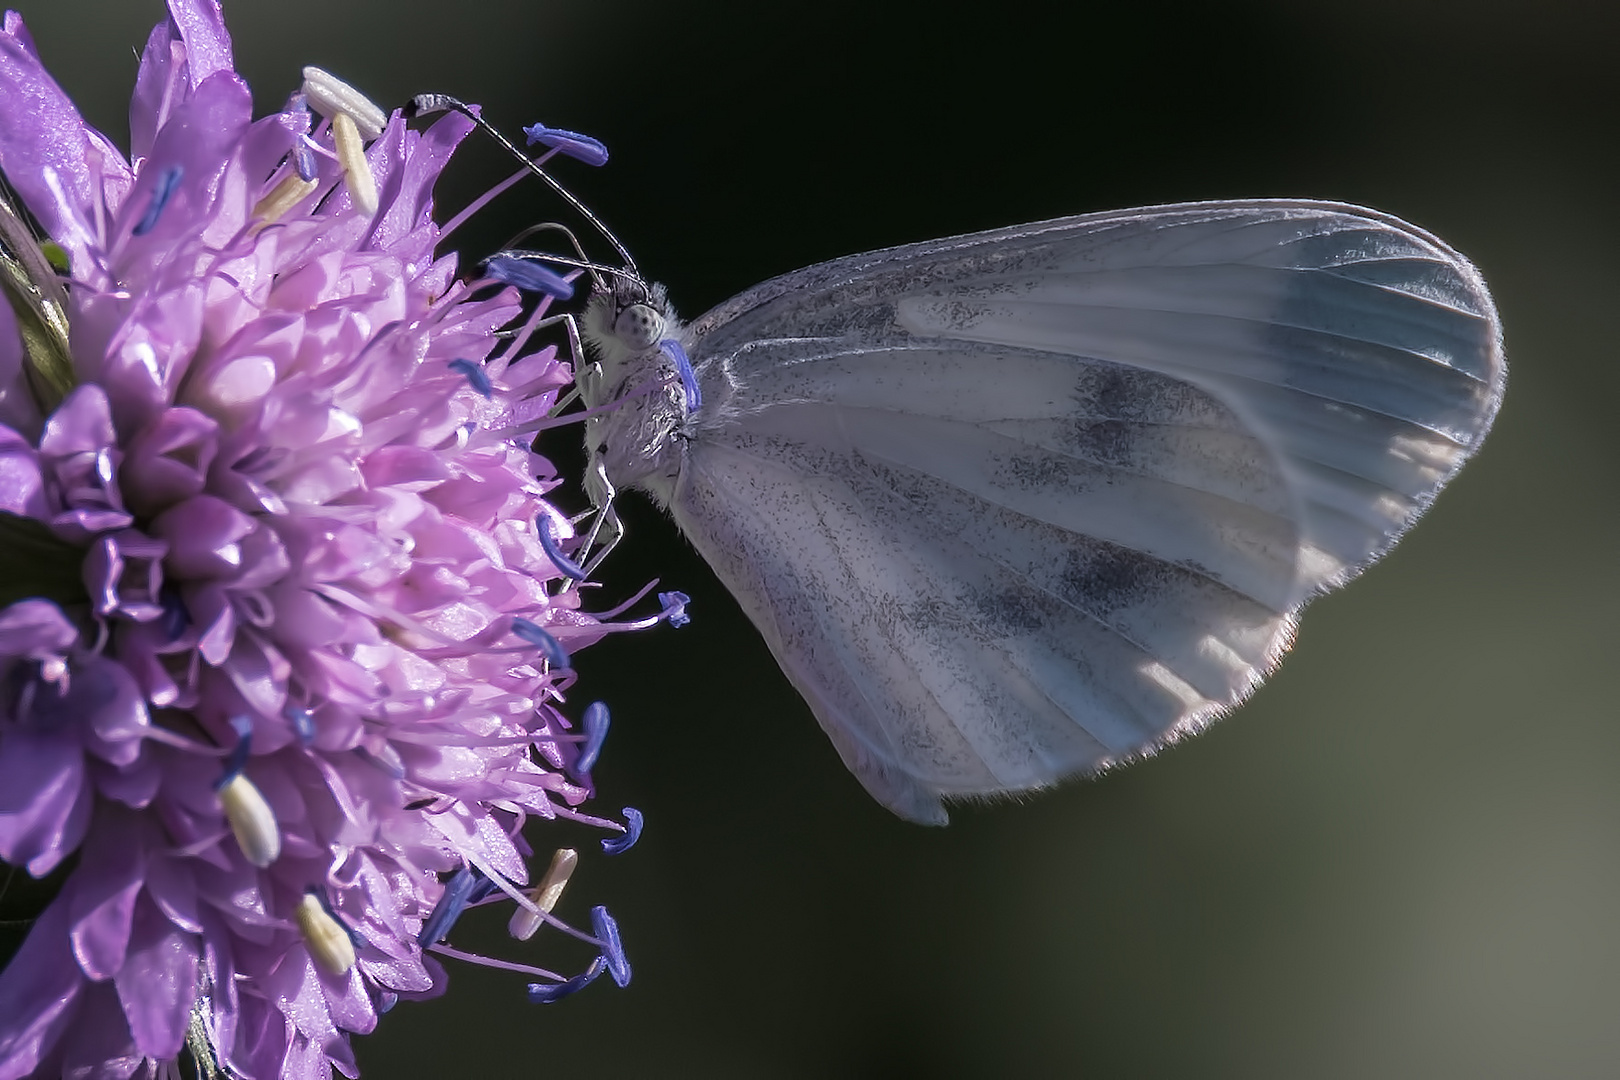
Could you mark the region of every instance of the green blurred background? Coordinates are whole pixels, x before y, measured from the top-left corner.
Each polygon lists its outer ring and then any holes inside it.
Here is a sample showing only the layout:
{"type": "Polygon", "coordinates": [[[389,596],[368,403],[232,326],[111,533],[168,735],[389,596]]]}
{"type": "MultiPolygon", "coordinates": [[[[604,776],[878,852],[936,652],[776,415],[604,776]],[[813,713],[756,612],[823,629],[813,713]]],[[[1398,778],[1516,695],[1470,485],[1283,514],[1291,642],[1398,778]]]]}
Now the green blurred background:
{"type": "MultiPolygon", "coordinates": [[[[845,771],[734,605],[669,525],[639,505],[605,577],[620,595],[655,575],[693,595],[694,625],[611,641],[582,655],[578,700],[607,699],[617,721],[596,777],[607,807],[636,805],[648,816],[645,840],[620,860],[587,854],[562,911],[575,919],[601,901],[617,914],[637,973],[627,991],[603,982],[562,1005],[526,1005],[520,977],[454,965],[446,999],[399,1006],[359,1048],[365,1075],[873,1077],[1609,1077],[1620,1075],[1620,729],[1612,691],[1618,616],[1615,314],[1620,308],[1615,199],[1620,16],[1605,2],[1184,3],[1165,0],[1062,5],[428,2],[417,0],[226,2],[240,65],[266,111],[279,105],[307,62],[328,67],[390,105],[429,89],[477,100],[508,131],[536,120],[601,136],[615,153],[606,169],[559,168],[690,316],[765,277],[839,254],[1012,223],[1135,204],[1235,196],[1314,196],[1369,204],[1433,229],[1484,269],[1504,316],[1512,377],[1495,435],[1410,538],[1355,586],[1313,607],[1290,662],[1241,713],[1156,761],[1010,805],[959,808],[945,831],[903,825],[873,804],[845,771]]],[[[153,0],[25,0],[23,11],[47,61],[91,117],[121,143],[137,51],[160,8],[153,0]]],[[[474,252],[565,210],[537,186],[519,189],[461,239],[474,252]]],[[[568,967],[586,959],[556,936],[514,947],[492,914],[457,931],[457,945],[568,967]]],[[[455,208],[508,167],[480,146],[441,189],[455,208]]]]}

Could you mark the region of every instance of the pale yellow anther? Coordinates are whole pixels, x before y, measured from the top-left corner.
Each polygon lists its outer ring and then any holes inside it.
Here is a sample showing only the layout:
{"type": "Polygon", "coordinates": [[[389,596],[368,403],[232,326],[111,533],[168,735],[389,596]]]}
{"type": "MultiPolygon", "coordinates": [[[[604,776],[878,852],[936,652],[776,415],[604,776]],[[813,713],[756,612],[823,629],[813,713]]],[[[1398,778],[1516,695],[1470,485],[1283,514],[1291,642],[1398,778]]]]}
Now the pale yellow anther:
{"type": "Polygon", "coordinates": [[[242,852],[252,865],[263,868],[275,861],[281,850],[281,839],[273,812],[256,786],[239,772],[219,789],[218,795],[228,822],[242,852]]]}
{"type": "MultiPolygon", "coordinates": [[[[528,893],[528,897],[542,911],[549,914],[558,902],[578,862],[577,851],[565,848],[557,850],[547,870],[535,887],[528,893]]],[[[544,920],[529,909],[519,906],[509,921],[509,933],[518,940],[526,940],[535,934],[544,920]]]]}
{"type": "Polygon", "coordinates": [[[344,179],[354,205],[364,215],[369,217],[375,214],[379,206],[377,186],[374,175],[365,156],[364,145],[354,120],[348,113],[339,113],[332,118],[332,131],[337,158],[344,171],[344,179]]]}
{"type": "Polygon", "coordinates": [[[330,915],[317,897],[306,893],[295,910],[295,918],[312,958],[323,970],[335,976],[345,975],[354,965],[357,960],[353,943],[346,929],[330,915]]]}
{"type": "Polygon", "coordinates": [[[314,180],[304,180],[295,173],[287,176],[256,204],[251,215],[261,227],[276,221],[317,189],[319,183],[314,180]]]}
{"type": "Polygon", "coordinates": [[[304,82],[302,88],[309,105],[317,112],[335,122],[339,113],[346,113],[352,117],[362,137],[367,141],[377,138],[386,126],[387,114],[365,95],[355,88],[318,67],[308,66],[303,69],[304,82]]]}

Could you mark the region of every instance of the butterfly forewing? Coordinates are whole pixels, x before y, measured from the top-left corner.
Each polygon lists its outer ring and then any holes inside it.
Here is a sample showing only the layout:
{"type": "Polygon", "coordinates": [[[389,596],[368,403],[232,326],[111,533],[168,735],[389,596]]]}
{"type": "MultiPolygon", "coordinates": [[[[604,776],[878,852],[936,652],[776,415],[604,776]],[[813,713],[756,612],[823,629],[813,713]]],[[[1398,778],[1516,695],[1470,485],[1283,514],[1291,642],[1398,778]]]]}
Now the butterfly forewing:
{"type": "Polygon", "coordinates": [[[1337,204],[1263,202],[1198,204],[1084,217],[845,258],[767,282],[693,322],[685,338],[704,397],[675,487],[657,492],[751,617],[851,768],[878,798],[908,818],[943,821],[940,798],[1029,789],[1154,749],[1237,704],[1278,660],[1303,602],[1353,575],[1389,546],[1480,442],[1501,397],[1503,370],[1496,317],[1477,272],[1439,242],[1393,219],[1337,204]]]}

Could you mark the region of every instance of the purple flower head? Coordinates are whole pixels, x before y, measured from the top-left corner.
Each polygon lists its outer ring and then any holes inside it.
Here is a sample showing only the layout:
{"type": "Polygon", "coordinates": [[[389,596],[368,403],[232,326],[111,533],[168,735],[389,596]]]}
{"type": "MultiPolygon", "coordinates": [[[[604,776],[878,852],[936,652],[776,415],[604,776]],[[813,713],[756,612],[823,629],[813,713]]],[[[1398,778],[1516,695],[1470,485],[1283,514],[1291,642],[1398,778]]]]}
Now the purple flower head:
{"type": "MultiPolygon", "coordinates": [[[[553,346],[527,351],[528,329],[504,346],[496,331],[526,314],[517,288],[458,277],[454,255],[437,255],[432,185],[472,122],[450,113],[417,132],[316,68],[283,112],[254,120],[216,0],[170,0],[170,19],[151,32],[136,81],[128,156],[88,125],[44,68],[18,16],[0,26],[0,167],[22,205],[0,205],[5,258],[36,287],[0,305],[0,858],[39,877],[59,868],[65,882],[0,977],[0,1079],[170,1069],[184,1046],[240,1077],[354,1075],[349,1034],[367,1032],[396,1000],[442,993],[446,974],[426,952],[463,956],[443,941],[463,906],[505,896],[547,923],[564,875],[530,900],[521,827],[529,816],[622,828],[579,809],[591,792],[578,779],[602,744],[607,710],[580,735],[558,707],[574,678],[568,655],[611,631],[682,620],[685,597],[655,618],[614,624],[580,610],[578,543],[544,495],[557,482],[528,439],[573,376],[553,346]],[[50,242],[47,250],[30,240],[25,212],[50,242]]],[[[614,922],[599,908],[591,918],[604,960],[573,979],[540,970],[536,1001],[571,993],[606,968],[621,984],[630,974],[614,922]]],[[[518,263],[511,280],[540,292],[527,309],[531,325],[570,284],[541,266],[518,263]]]]}

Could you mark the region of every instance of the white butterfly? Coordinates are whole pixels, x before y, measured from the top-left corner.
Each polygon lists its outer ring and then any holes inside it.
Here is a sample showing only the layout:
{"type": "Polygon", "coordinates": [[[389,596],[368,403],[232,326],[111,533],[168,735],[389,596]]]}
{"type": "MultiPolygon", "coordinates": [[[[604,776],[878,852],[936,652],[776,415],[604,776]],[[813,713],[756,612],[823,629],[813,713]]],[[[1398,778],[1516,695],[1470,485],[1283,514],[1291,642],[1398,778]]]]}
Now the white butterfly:
{"type": "Polygon", "coordinates": [[[1352,578],[1389,548],[1483,440],[1502,397],[1505,373],[1497,315],[1479,273],[1441,241],[1394,218],[1353,206],[1301,201],[1203,202],[1082,216],[842,258],[762,283],[683,327],[654,290],[630,275],[592,297],[581,331],[596,362],[581,369],[578,387],[588,408],[619,404],[587,420],[588,492],[609,518],[617,489],[645,490],[667,511],[737,598],[850,767],[874,796],[906,819],[944,823],[942,800],[1028,790],[1144,755],[1198,730],[1240,703],[1279,662],[1306,602],[1352,578]]]}

